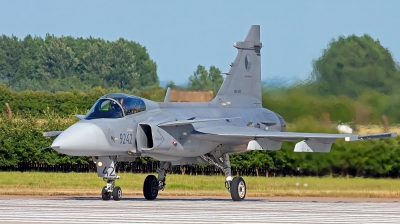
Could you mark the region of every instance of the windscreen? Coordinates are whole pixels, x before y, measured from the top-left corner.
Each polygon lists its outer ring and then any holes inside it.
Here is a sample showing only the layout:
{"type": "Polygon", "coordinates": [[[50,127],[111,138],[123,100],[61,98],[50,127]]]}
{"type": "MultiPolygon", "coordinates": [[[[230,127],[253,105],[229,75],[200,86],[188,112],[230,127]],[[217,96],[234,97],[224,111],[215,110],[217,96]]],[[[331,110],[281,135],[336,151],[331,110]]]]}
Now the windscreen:
{"type": "Polygon", "coordinates": [[[135,114],[146,110],[145,102],[141,99],[136,97],[123,96],[116,97],[104,98],[98,100],[88,113],[85,119],[90,120],[90,119],[109,118],[120,118],[129,115],[135,114]]]}
{"type": "Polygon", "coordinates": [[[88,113],[85,119],[90,120],[90,119],[107,118],[120,118],[125,116],[121,107],[117,102],[116,100],[110,99],[99,99],[95,104],[88,113]]]}

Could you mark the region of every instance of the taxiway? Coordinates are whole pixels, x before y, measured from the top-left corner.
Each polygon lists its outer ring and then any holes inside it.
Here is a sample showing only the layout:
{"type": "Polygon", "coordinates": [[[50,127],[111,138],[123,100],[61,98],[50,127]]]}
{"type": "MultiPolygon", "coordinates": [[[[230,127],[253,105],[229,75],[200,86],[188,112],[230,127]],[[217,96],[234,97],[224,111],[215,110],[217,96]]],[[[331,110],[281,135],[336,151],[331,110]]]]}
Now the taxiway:
{"type": "Polygon", "coordinates": [[[234,202],[229,198],[205,198],[161,197],[153,201],[147,201],[141,197],[127,197],[120,201],[103,201],[98,197],[41,197],[19,196],[0,196],[0,223],[7,223],[142,223],[400,223],[400,207],[397,199],[365,199],[315,198],[247,198],[241,202],[234,202]]]}

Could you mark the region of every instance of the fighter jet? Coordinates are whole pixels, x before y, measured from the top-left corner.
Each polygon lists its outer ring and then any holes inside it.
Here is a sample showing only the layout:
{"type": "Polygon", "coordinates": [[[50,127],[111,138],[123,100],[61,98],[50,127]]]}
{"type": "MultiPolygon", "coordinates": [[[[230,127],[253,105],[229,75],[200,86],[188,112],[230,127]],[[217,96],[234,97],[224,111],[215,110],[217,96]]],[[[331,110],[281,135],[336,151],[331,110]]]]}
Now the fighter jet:
{"type": "Polygon", "coordinates": [[[351,134],[307,133],[287,132],[285,120],[281,115],[262,107],[261,80],[261,59],[260,25],[252,25],[244,41],[235,42],[233,46],[239,50],[235,59],[230,65],[230,69],[215,98],[209,102],[168,102],[169,92],[168,90],[164,102],[157,102],[131,95],[120,93],[107,94],[98,99],[86,115],[78,115],[79,121],[63,131],[55,131],[45,132],[43,136],[57,136],[50,147],[63,154],[74,156],[86,156],[91,157],[96,165],[98,176],[106,180],[106,185],[102,189],[101,195],[103,200],[120,200],[122,196],[122,189],[114,184],[118,178],[116,168],[118,162],[133,161],[138,157],[151,157],[160,162],[157,171],[158,176],[149,175],[144,179],[143,190],[144,197],[149,200],[156,199],[160,190],[164,190],[166,183],[166,174],[173,166],[182,165],[209,163],[219,168],[225,175],[225,185],[233,201],[243,201],[246,196],[246,183],[241,176],[232,177],[230,161],[230,154],[246,152],[250,150],[280,150],[283,141],[298,141],[294,148],[294,152],[330,152],[332,143],[339,139],[347,141],[355,141],[371,139],[396,137],[397,133],[381,133],[365,135],[351,134]]]}

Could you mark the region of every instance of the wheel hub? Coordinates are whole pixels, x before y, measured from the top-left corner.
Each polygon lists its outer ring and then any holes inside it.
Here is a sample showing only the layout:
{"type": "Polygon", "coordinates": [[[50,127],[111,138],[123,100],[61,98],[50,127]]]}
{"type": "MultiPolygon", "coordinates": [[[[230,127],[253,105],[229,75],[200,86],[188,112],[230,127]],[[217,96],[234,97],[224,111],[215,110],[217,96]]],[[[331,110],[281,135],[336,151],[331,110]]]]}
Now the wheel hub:
{"type": "Polygon", "coordinates": [[[245,186],[243,181],[240,181],[239,185],[238,186],[238,191],[240,198],[243,198],[245,195],[245,186]]]}
{"type": "Polygon", "coordinates": [[[152,183],[152,187],[153,185],[152,190],[153,195],[159,194],[158,193],[158,184],[157,180],[154,180],[152,183]]]}
{"type": "Polygon", "coordinates": [[[122,190],[120,188],[118,191],[118,197],[121,198],[122,198],[122,190]]]}

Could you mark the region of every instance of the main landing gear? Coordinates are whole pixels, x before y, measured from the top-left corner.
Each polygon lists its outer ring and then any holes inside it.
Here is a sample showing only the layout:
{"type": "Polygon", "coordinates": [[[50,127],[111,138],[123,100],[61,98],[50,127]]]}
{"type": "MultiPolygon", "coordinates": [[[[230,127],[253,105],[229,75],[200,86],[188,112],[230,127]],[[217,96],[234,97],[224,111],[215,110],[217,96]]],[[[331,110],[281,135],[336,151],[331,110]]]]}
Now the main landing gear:
{"type": "Polygon", "coordinates": [[[148,175],[145,180],[143,186],[143,191],[144,197],[148,200],[155,200],[158,195],[158,191],[160,190],[164,190],[166,183],[166,174],[168,170],[168,169],[172,168],[171,163],[172,162],[160,162],[160,165],[157,170],[158,175],[158,179],[153,175],[148,175]]]}
{"type": "Polygon", "coordinates": [[[106,187],[105,185],[102,189],[101,194],[103,200],[110,200],[112,196],[115,201],[119,201],[122,197],[122,191],[120,187],[119,186],[115,186],[115,180],[119,179],[120,177],[116,175],[115,168],[116,170],[116,157],[110,157],[112,156],[108,157],[93,157],[93,160],[96,164],[97,171],[99,177],[103,177],[103,180],[106,181],[106,187]]]}
{"type": "Polygon", "coordinates": [[[246,184],[242,177],[236,177],[232,178],[231,173],[231,169],[229,155],[221,152],[221,145],[220,145],[213,151],[203,156],[201,156],[201,158],[210,164],[214,165],[220,169],[224,172],[226,178],[225,183],[225,187],[227,188],[231,195],[232,200],[235,201],[241,201],[245,199],[246,193],[246,184]]]}
{"type": "MultiPolygon", "coordinates": [[[[246,184],[242,177],[236,177],[232,178],[231,173],[231,169],[229,155],[221,152],[221,145],[213,151],[201,157],[205,161],[221,169],[224,173],[226,178],[225,185],[231,195],[232,201],[241,201],[245,199],[246,195],[246,184]]],[[[166,171],[172,167],[170,162],[160,162],[160,167],[157,169],[158,177],[157,179],[154,175],[148,175],[145,180],[143,186],[143,191],[144,197],[148,200],[153,200],[157,198],[159,190],[164,190],[165,186],[166,176],[166,171]]]]}

